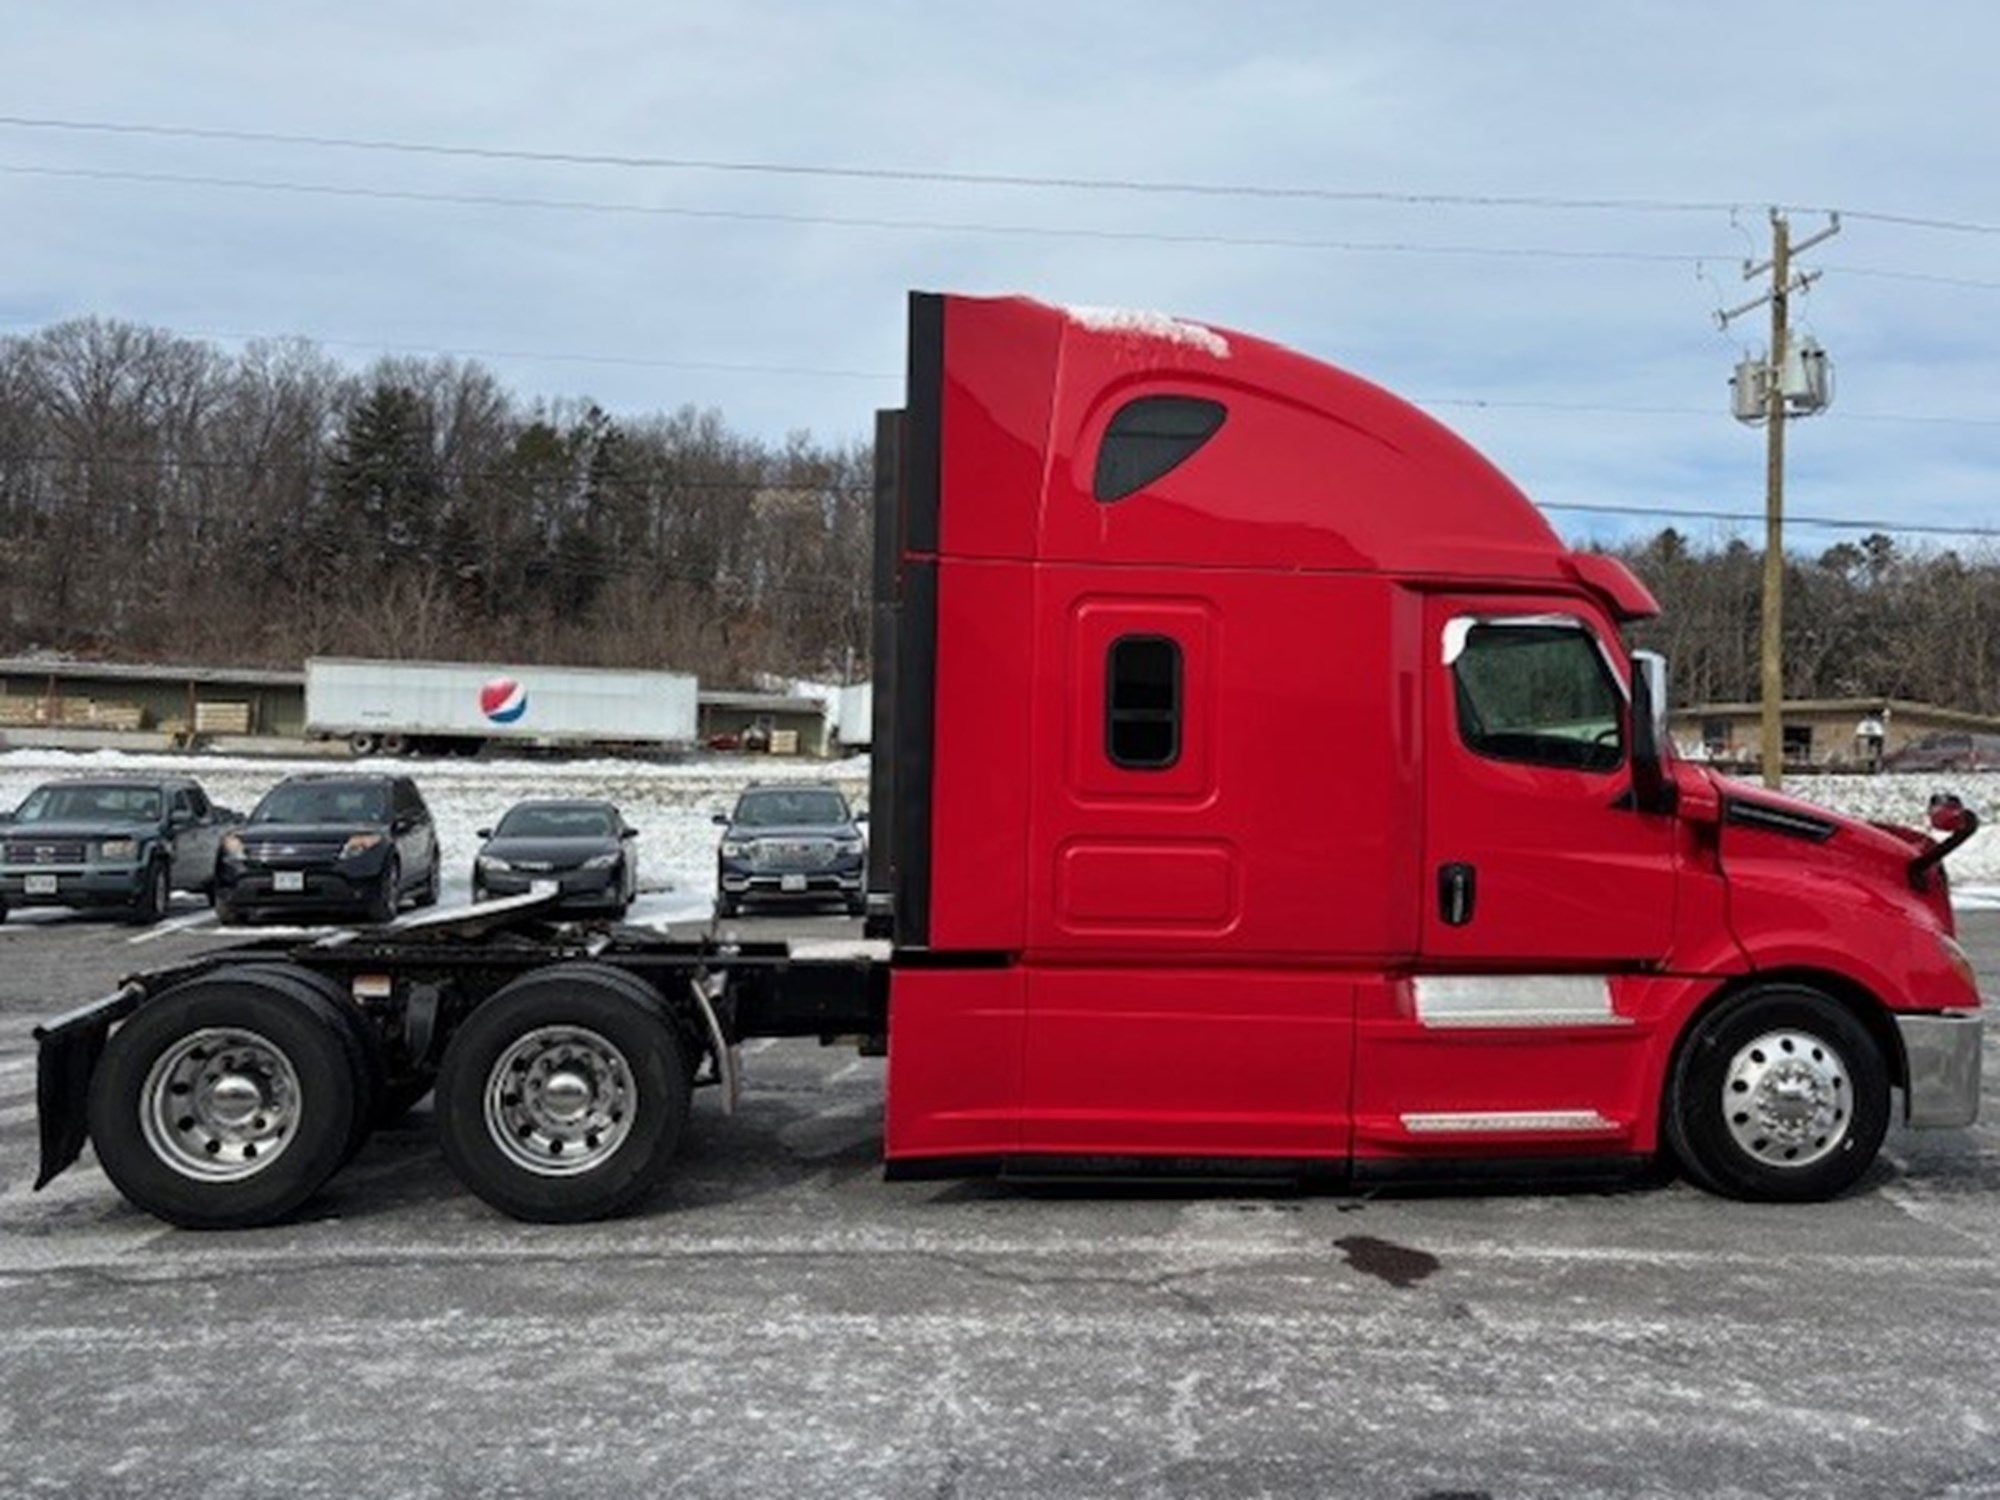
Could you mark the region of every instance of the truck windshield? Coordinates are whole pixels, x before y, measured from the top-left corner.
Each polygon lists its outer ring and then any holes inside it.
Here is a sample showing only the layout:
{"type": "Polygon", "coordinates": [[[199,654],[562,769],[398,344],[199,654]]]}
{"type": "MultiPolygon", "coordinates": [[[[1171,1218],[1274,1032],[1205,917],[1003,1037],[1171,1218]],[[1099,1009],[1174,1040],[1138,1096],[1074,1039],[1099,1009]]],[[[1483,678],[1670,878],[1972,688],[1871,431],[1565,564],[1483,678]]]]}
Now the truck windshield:
{"type": "Polygon", "coordinates": [[[21,805],[16,814],[17,822],[98,822],[113,821],[156,822],[160,815],[160,793],[152,788],[111,785],[73,784],[38,788],[21,805]]]}
{"type": "Polygon", "coordinates": [[[1561,623],[1472,622],[1454,666],[1460,735],[1469,749],[1491,758],[1590,771],[1609,771],[1623,765],[1622,696],[1596,641],[1584,628],[1561,623]]]}

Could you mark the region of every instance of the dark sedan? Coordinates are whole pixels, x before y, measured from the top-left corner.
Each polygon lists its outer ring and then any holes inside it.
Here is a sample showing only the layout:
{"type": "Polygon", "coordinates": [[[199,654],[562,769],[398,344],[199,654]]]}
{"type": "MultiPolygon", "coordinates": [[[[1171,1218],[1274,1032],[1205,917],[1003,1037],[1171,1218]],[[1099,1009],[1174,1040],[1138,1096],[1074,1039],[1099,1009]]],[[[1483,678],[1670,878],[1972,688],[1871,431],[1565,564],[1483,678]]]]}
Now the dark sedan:
{"type": "Polygon", "coordinates": [[[714,818],[725,827],[718,848],[717,914],[734,916],[747,901],[814,902],[838,900],[855,916],[865,912],[865,839],[842,793],[832,785],[755,785],[743,791],[732,813],[714,818]]]}
{"type": "Polygon", "coordinates": [[[399,774],[294,775],[267,792],[245,824],[224,837],[216,870],[216,907],[223,922],[261,914],[329,913],[357,914],[374,923],[393,919],[406,897],[423,906],[436,903],[439,885],[438,839],[432,817],[412,778],[399,774]]]}
{"type": "Polygon", "coordinates": [[[630,842],[638,835],[612,803],[592,800],[536,800],[522,802],[509,809],[496,827],[478,830],[484,842],[474,861],[472,884],[474,900],[526,893],[549,881],[559,886],[561,906],[578,910],[606,910],[623,916],[637,893],[637,859],[630,842]]]}

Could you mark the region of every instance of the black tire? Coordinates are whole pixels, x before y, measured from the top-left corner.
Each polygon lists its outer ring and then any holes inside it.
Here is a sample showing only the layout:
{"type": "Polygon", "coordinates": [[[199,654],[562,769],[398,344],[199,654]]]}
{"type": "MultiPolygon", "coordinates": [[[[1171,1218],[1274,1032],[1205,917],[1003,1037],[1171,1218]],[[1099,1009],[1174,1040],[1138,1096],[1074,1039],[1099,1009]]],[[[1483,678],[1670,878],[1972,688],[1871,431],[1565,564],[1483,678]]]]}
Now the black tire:
{"type": "Polygon", "coordinates": [[[241,907],[218,893],[213,902],[218,926],[231,926],[242,925],[247,922],[248,916],[241,907]]]}
{"type": "Polygon", "coordinates": [[[283,1219],[316,1193],[347,1158],[362,1091],[342,1026],[320,995],[292,993],[270,977],[222,971],[177,985],[146,1004],[110,1038],[90,1086],[88,1128],[100,1165],[129,1201],[170,1223],[194,1229],[250,1227],[283,1219]]]}
{"type": "Polygon", "coordinates": [[[460,1181],[486,1203],[517,1219],[553,1224],[609,1218],[635,1205],[662,1184],[685,1127],[690,1101],[688,1056],[661,997],[638,979],[605,965],[575,962],[538,970],[510,982],[472,1013],[453,1036],[438,1076],[436,1110],[442,1153],[460,1181]]]}
{"type": "Polygon", "coordinates": [[[718,918],[733,918],[739,915],[742,909],[742,905],[739,898],[727,895],[719,895],[717,899],[715,909],[718,918]]]}
{"type": "Polygon", "coordinates": [[[394,920],[400,907],[401,891],[401,874],[399,861],[392,855],[386,863],[377,890],[371,894],[366,910],[366,920],[375,923],[387,923],[394,920]]]}
{"type": "Polygon", "coordinates": [[[866,915],[867,907],[867,899],[865,895],[848,897],[845,902],[846,913],[851,917],[861,917],[866,915]]]}
{"type": "Polygon", "coordinates": [[[415,899],[415,905],[421,908],[435,906],[439,900],[441,885],[441,876],[438,862],[434,855],[425,879],[415,899]]]}
{"type": "Polygon", "coordinates": [[[1667,1142],[1689,1178],[1719,1195],[1759,1201],[1816,1201],[1833,1197],[1851,1186],[1874,1162],[1888,1125],[1891,1085],[1882,1051],[1858,1017],[1831,997],[1803,985],[1775,984],[1746,990],[1701,1019],[1683,1042],[1670,1077],[1664,1113],[1667,1142]]]}
{"type": "Polygon", "coordinates": [[[131,920],[142,925],[154,925],[165,917],[171,900],[171,872],[166,860],[155,858],[148,864],[141,892],[131,908],[131,920]]]}
{"type": "Polygon", "coordinates": [[[351,753],[358,757],[372,756],[380,750],[380,741],[375,734],[364,732],[357,732],[350,735],[348,742],[351,753]]]}
{"type": "Polygon", "coordinates": [[[295,1002],[316,1010],[339,1030],[352,1067],[357,1105],[344,1160],[349,1159],[361,1149],[373,1127],[382,1121],[388,1087],[379,1037],[348,993],[333,978],[296,964],[275,961],[234,966],[226,972],[268,983],[295,1002]]]}

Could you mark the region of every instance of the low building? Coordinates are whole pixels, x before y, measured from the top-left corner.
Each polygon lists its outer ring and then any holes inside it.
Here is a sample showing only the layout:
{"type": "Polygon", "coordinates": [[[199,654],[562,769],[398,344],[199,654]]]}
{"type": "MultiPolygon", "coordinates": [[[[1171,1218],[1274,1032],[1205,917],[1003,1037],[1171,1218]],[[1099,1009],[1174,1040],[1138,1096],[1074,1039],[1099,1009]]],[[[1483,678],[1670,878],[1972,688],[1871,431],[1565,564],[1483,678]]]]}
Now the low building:
{"type": "MultiPolygon", "coordinates": [[[[1927,734],[1942,732],[2000,734],[2000,718],[1903,700],[1882,698],[1787,700],[1781,706],[1782,753],[1785,769],[1800,771],[1857,772],[1879,769],[1883,758],[1927,734]]],[[[1762,706],[1754,701],[1694,705],[1672,711],[1669,724],[1682,754],[1743,768],[1761,767],[1763,748],[1762,706]]]]}

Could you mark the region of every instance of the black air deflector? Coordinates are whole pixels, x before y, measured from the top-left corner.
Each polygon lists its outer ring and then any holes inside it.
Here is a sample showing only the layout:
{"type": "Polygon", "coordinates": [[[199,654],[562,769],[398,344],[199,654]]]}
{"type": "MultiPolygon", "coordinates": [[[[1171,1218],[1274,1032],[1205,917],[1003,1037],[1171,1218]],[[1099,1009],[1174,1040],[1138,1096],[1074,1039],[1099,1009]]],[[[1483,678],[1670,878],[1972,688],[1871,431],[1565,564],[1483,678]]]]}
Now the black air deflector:
{"type": "Polygon", "coordinates": [[[906,409],[879,414],[876,435],[873,656],[874,712],[871,806],[870,936],[891,938],[899,948],[922,949],[929,941],[937,647],[937,553],[940,535],[945,299],[935,294],[910,294],[906,409]]]}

